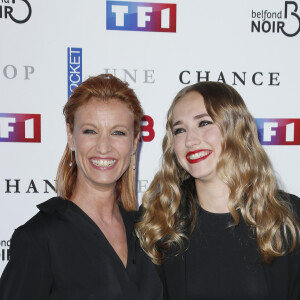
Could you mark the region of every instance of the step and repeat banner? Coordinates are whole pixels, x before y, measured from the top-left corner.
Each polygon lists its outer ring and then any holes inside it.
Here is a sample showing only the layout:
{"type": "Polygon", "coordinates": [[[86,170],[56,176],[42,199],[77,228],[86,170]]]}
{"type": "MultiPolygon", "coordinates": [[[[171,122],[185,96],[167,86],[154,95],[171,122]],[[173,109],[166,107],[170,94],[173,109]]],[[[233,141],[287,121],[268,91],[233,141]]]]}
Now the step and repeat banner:
{"type": "Polygon", "coordinates": [[[227,82],[239,91],[257,122],[264,147],[270,157],[281,187],[290,192],[299,195],[300,141],[300,1],[268,0],[241,1],[237,0],[167,0],[157,1],[59,0],[0,0],[0,226],[0,275],[9,259],[10,238],[14,230],[37,212],[36,205],[55,195],[54,187],[57,166],[66,144],[66,131],[62,109],[73,89],[89,76],[104,73],[111,73],[128,82],[136,92],[144,108],[145,116],[141,125],[143,135],[140,150],[137,189],[139,201],[159,167],[167,111],[173,98],[181,88],[199,81],[214,81],[227,82]]]}

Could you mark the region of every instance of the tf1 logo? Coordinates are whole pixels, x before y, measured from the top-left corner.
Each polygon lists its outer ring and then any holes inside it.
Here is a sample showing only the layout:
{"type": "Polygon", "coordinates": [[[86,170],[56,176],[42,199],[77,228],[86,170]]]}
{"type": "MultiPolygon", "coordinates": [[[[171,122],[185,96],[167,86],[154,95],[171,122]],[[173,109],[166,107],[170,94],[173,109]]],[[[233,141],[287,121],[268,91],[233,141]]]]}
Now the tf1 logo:
{"type": "Polygon", "coordinates": [[[300,119],[255,119],[258,129],[259,138],[262,145],[300,145],[300,119]]]}
{"type": "Polygon", "coordinates": [[[143,31],[160,32],[176,32],[176,4],[164,3],[152,3],[138,2],[116,1],[112,1],[106,0],[106,29],[109,30],[143,31]]]}
{"type": "Polygon", "coordinates": [[[0,142],[20,142],[41,143],[41,114],[20,114],[4,113],[0,113],[0,142]]]}

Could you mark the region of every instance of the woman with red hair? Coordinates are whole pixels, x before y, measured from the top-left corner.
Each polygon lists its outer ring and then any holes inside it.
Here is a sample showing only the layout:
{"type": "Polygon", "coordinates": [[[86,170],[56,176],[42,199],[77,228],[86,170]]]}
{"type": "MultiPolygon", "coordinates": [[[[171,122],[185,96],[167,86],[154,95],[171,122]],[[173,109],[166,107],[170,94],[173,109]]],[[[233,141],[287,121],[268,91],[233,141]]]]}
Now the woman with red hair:
{"type": "Polygon", "coordinates": [[[140,122],[143,112],[135,93],[128,85],[112,75],[106,74],[89,78],[76,88],[64,108],[67,130],[68,142],[57,172],[57,186],[58,196],[38,205],[40,212],[25,224],[17,229],[12,237],[10,260],[2,276],[0,283],[0,300],[57,300],[142,299],[157,300],[163,297],[162,286],[152,263],[139,247],[133,229],[136,206],[135,187],[136,155],[140,134],[140,122]]]}

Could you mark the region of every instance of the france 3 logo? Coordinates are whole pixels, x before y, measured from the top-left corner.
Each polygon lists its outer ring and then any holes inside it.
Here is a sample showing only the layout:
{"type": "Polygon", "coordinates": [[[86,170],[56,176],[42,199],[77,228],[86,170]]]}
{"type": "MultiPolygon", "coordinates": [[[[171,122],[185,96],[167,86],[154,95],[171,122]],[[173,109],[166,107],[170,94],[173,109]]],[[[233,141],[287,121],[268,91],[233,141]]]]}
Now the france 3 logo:
{"type": "Polygon", "coordinates": [[[19,142],[40,143],[41,141],[41,114],[27,114],[5,113],[0,113],[0,142],[19,142]]]}
{"type": "Polygon", "coordinates": [[[258,129],[259,138],[262,145],[300,145],[300,119],[255,119],[258,129]]]}
{"type": "Polygon", "coordinates": [[[160,32],[176,32],[176,4],[166,3],[154,3],[138,2],[116,1],[106,0],[106,29],[109,30],[141,31],[160,32]]]}

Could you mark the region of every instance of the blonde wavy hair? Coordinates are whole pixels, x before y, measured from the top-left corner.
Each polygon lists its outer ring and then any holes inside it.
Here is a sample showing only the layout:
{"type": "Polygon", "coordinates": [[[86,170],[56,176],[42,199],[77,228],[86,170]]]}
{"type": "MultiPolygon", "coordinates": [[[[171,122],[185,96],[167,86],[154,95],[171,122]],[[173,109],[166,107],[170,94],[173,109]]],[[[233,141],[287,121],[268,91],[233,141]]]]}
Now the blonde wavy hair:
{"type": "MultiPolygon", "coordinates": [[[[73,132],[75,115],[76,111],[82,106],[87,104],[92,98],[107,102],[113,99],[117,99],[121,102],[124,103],[133,114],[134,118],[134,137],[136,138],[140,132],[140,122],[143,115],[143,111],[140,103],[135,93],[127,84],[111,74],[103,74],[94,77],[90,77],[75,88],[70,97],[63,110],[66,124],[69,124],[71,132],[73,132]]],[[[56,178],[56,188],[58,195],[66,199],[70,199],[72,195],[76,182],[77,176],[77,166],[75,158],[75,155],[71,155],[71,151],[67,143],[59,165],[56,178]],[[69,166],[70,161],[72,161],[72,166],[69,166]]],[[[118,201],[122,200],[122,204],[126,210],[136,210],[135,177],[136,179],[135,167],[133,170],[133,164],[136,164],[136,153],[131,158],[129,167],[118,181],[116,187],[116,198],[118,201]]]]}
{"type": "Polygon", "coordinates": [[[223,136],[222,151],[217,167],[218,176],[230,189],[228,207],[234,221],[232,226],[238,225],[240,221],[239,208],[243,219],[251,229],[257,241],[262,259],[265,263],[271,263],[276,258],[294,250],[299,244],[299,236],[300,228],[287,195],[279,192],[276,180],[269,159],[259,141],[256,125],[243,100],[236,90],[229,85],[217,82],[200,82],[183,89],[177,94],[167,114],[166,133],[163,140],[162,148],[163,152],[161,169],[155,176],[149,188],[143,196],[143,208],[140,219],[136,226],[136,232],[142,247],[155,264],[161,264],[170,255],[176,255],[185,250],[188,245],[189,237],[195,226],[197,209],[195,195],[196,195],[194,179],[180,165],[174,152],[174,148],[172,128],[173,110],[178,101],[187,94],[193,91],[197,92],[203,96],[207,112],[219,127],[223,136]]]}

